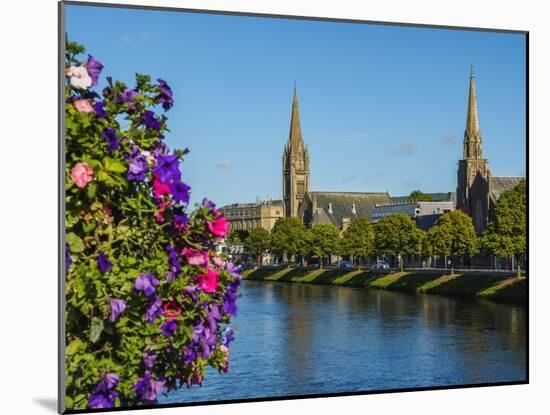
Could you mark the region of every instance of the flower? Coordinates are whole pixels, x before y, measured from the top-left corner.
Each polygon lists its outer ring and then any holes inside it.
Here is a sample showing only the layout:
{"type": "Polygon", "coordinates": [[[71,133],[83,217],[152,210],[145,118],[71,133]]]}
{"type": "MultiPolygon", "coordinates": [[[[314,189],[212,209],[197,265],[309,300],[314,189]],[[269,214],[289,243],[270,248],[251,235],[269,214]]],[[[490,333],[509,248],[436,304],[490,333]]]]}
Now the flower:
{"type": "Polygon", "coordinates": [[[89,74],[87,70],[82,64],[78,66],[72,66],[67,70],[67,74],[70,78],[70,85],[77,89],[85,90],[89,88],[92,84],[92,79],[89,74]]]}
{"type": "Polygon", "coordinates": [[[88,55],[88,60],[86,66],[87,66],[87,70],[92,80],[92,86],[97,86],[98,82],[99,76],[103,68],[103,64],[97,60],[91,55],[88,55]]]}
{"type": "Polygon", "coordinates": [[[96,113],[96,115],[98,118],[105,119],[107,118],[107,115],[104,109],[105,105],[106,105],[104,101],[98,101],[93,104],[93,107],[96,113]]]}
{"type": "Polygon", "coordinates": [[[221,345],[220,347],[220,351],[224,354],[224,358],[223,362],[219,365],[221,370],[225,373],[227,373],[229,368],[229,350],[226,345],[221,345]]]}
{"type": "Polygon", "coordinates": [[[146,175],[147,165],[147,161],[145,155],[138,155],[130,160],[129,165],[128,175],[127,176],[128,180],[136,180],[141,181],[145,179],[146,175]]]}
{"type": "Polygon", "coordinates": [[[202,206],[205,207],[206,207],[212,210],[213,208],[214,210],[216,206],[213,202],[206,198],[203,198],[202,202],[202,206]]]}
{"type": "Polygon", "coordinates": [[[167,111],[172,107],[174,102],[173,99],[173,94],[171,89],[163,79],[157,79],[160,93],[158,98],[158,102],[161,103],[164,110],[167,111]]]}
{"type": "Polygon", "coordinates": [[[237,301],[237,295],[234,294],[228,291],[224,294],[224,299],[222,305],[224,313],[230,315],[235,316],[237,312],[236,299],[237,301]]]}
{"type": "Polygon", "coordinates": [[[95,111],[93,106],[92,106],[88,100],[84,99],[75,99],[73,103],[74,106],[79,112],[86,113],[94,112],[95,111]]]}
{"type": "Polygon", "coordinates": [[[108,258],[104,253],[100,253],[97,259],[98,265],[101,272],[105,274],[106,273],[112,270],[112,265],[108,259],[108,258]]]}
{"type": "Polygon", "coordinates": [[[111,153],[112,152],[119,149],[120,147],[121,139],[116,136],[116,130],[112,128],[108,128],[103,131],[102,137],[108,144],[108,149],[111,153]]]}
{"type": "Polygon", "coordinates": [[[160,180],[157,174],[153,174],[153,194],[155,198],[162,198],[162,196],[166,194],[170,194],[171,188],[170,190],[170,186],[166,183],[160,180]]]}
{"type": "Polygon", "coordinates": [[[179,169],[179,157],[176,153],[171,155],[159,155],[157,159],[157,163],[153,170],[153,171],[161,182],[168,184],[181,179],[181,173],[179,169]]]}
{"type": "Polygon", "coordinates": [[[213,222],[209,221],[207,221],[207,226],[210,231],[216,238],[221,239],[227,234],[228,230],[229,224],[225,218],[224,217],[220,217],[213,222]]]}
{"type": "Polygon", "coordinates": [[[90,183],[93,179],[93,170],[87,163],[83,162],[79,162],[72,168],[71,173],[71,178],[78,188],[82,189],[86,187],[88,183],[90,183]]]}
{"type": "Polygon", "coordinates": [[[168,250],[169,254],[169,259],[170,271],[173,273],[177,275],[177,274],[181,273],[182,269],[180,264],[178,260],[176,250],[172,246],[168,246],[166,249],[168,250]]]}
{"type": "Polygon", "coordinates": [[[149,273],[147,274],[143,274],[138,276],[135,281],[134,289],[142,292],[150,298],[154,292],[156,287],[159,283],[154,274],[149,273]]]}
{"type": "Polygon", "coordinates": [[[193,265],[204,266],[208,264],[209,260],[209,251],[202,251],[198,249],[189,247],[184,247],[182,253],[186,258],[189,265],[193,265]]]}
{"type": "Polygon", "coordinates": [[[118,397],[118,392],[114,389],[118,384],[120,380],[116,374],[112,373],[107,373],[102,376],[102,380],[96,387],[95,391],[88,399],[88,408],[92,409],[107,408],[111,408],[114,406],[116,398],[118,397]]]}
{"type": "Polygon", "coordinates": [[[157,354],[155,352],[149,351],[144,353],[143,358],[143,359],[146,369],[150,370],[152,369],[157,358],[157,354]]]}
{"type": "Polygon", "coordinates": [[[113,322],[122,314],[127,307],[127,302],[121,299],[110,299],[109,301],[111,309],[111,312],[110,321],[113,322]]]}
{"type": "Polygon", "coordinates": [[[161,298],[157,296],[146,310],[145,320],[150,324],[153,324],[155,319],[162,314],[162,302],[161,298]]]}
{"type": "Polygon", "coordinates": [[[234,340],[234,332],[232,328],[228,327],[224,332],[222,339],[222,345],[228,346],[230,343],[230,342],[234,340]]]}
{"type": "Polygon", "coordinates": [[[163,380],[155,380],[153,379],[150,371],[146,371],[143,377],[138,380],[133,386],[136,393],[145,403],[154,403],[158,395],[163,390],[165,381],[163,380]]]}
{"type": "Polygon", "coordinates": [[[190,187],[190,186],[179,181],[175,181],[170,187],[174,200],[182,202],[186,204],[189,202],[190,194],[189,195],[190,187]]]}
{"type": "Polygon", "coordinates": [[[180,231],[185,228],[188,224],[189,219],[188,219],[187,215],[183,213],[182,215],[176,214],[174,216],[174,225],[176,229],[180,231]]]}
{"type": "Polygon", "coordinates": [[[146,125],[148,127],[159,131],[162,125],[160,121],[156,118],[155,119],[155,115],[153,111],[148,110],[146,111],[145,111],[143,116],[142,123],[146,125]]]}
{"type": "Polygon", "coordinates": [[[169,320],[160,327],[162,332],[165,336],[169,337],[173,336],[177,328],[177,324],[174,320],[169,320]]]}
{"type": "Polygon", "coordinates": [[[200,288],[206,293],[210,293],[215,291],[218,287],[218,281],[217,281],[219,273],[211,268],[208,268],[206,274],[199,274],[198,279],[200,288]]]}
{"type": "Polygon", "coordinates": [[[126,89],[126,90],[118,95],[118,102],[122,103],[126,103],[128,104],[128,108],[129,110],[133,110],[135,109],[134,98],[138,93],[137,91],[129,89],[126,89]]]}
{"type": "Polygon", "coordinates": [[[164,314],[166,318],[168,321],[176,319],[180,316],[183,310],[181,306],[174,301],[169,301],[171,302],[164,303],[163,308],[164,314]]]}

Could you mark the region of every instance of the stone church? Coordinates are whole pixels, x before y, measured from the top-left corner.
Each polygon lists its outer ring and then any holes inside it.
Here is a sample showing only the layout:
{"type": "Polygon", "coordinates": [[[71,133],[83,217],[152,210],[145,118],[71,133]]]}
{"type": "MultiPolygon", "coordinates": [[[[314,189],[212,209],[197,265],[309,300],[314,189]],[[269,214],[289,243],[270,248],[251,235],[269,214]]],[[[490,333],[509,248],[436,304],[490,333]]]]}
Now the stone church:
{"type": "Polygon", "coordinates": [[[472,68],[470,76],[469,94],[467,116],[463,147],[463,159],[458,161],[457,194],[457,207],[472,217],[477,233],[481,234],[487,227],[491,212],[501,193],[512,188],[521,181],[524,177],[503,177],[493,176],[488,167],[488,160],[483,158],[482,149],[482,138],[479,126],[476,95],[475,79],[472,68]]]}
{"type": "Polygon", "coordinates": [[[282,159],[283,167],[283,200],[285,217],[299,217],[308,226],[324,223],[330,223],[341,229],[345,229],[354,218],[365,216],[370,217],[376,204],[391,203],[389,193],[343,192],[316,192],[310,191],[310,176],[309,155],[307,147],[304,143],[301,129],[296,88],[294,87],[290,128],[288,141],[285,146],[282,159]]]}

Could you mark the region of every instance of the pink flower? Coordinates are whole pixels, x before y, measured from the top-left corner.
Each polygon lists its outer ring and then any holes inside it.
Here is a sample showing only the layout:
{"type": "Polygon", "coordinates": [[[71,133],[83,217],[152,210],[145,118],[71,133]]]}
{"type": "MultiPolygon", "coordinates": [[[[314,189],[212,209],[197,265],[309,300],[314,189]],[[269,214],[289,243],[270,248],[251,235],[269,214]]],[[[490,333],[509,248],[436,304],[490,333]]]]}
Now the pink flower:
{"type": "Polygon", "coordinates": [[[219,268],[223,268],[223,267],[225,264],[223,260],[218,256],[215,256],[212,260],[215,265],[219,268]]]}
{"type": "Polygon", "coordinates": [[[221,364],[220,362],[220,369],[225,373],[227,373],[229,368],[229,350],[227,346],[221,344],[220,349],[224,354],[224,360],[221,364]]]}
{"type": "Polygon", "coordinates": [[[220,217],[213,222],[209,221],[207,221],[207,225],[211,233],[219,239],[222,239],[227,234],[229,225],[228,221],[223,217],[220,217]]]}
{"type": "Polygon", "coordinates": [[[195,265],[204,266],[208,264],[209,260],[209,255],[208,251],[201,251],[198,249],[186,247],[182,249],[182,253],[186,258],[189,265],[195,265]]]}
{"type": "Polygon", "coordinates": [[[163,308],[165,316],[167,321],[174,320],[178,319],[183,311],[182,307],[178,305],[175,301],[169,301],[171,302],[164,303],[163,308]]]}
{"type": "Polygon", "coordinates": [[[153,186],[153,193],[155,198],[160,198],[164,195],[166,194],[170,194],[170,185],[161,181],[160,180],[156,174],[154,175],[153,186]]]}
{"type": "Polygon", "coordinates": [[[88,113],[93,112],[95,111],[93,107],[88,100],[84,99],[78,99],[73,102],[73,104],[78,111],[84,113],[88,113]]]}
{"type": "Polygon", "coordinates": [[[66,73],[70,78],[70,83],[74,88],[84,90],[88,89],[92,84],[92,79],[87,70],[82,64],[78,66],[72,66],[67,69],[66,73]]]}
{"type": "Polygon", "coordinates": [[[208,268],[206,274],[201,274],[198,276],[200,288],[206,293],[211,293],[215,291],[218,287],[218,281],[217,281],[219,273],[212,269],[208,268]]]}
{"type": "Polygon", "coordinates": [[[93,179],[93,170],[87,163],[83,162],[79,162],[72,168],[71,173],[71,178],[78,188],[82,189],[86,187],[88,183],[90,183],[93,179]]]}

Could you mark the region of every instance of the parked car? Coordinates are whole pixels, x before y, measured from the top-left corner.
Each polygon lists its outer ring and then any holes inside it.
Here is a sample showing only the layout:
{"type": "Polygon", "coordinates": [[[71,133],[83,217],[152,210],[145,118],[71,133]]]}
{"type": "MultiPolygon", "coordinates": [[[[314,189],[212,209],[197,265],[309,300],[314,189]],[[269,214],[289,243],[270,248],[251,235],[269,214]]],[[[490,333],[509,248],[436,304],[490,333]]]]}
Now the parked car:
{"type": "Polygon", "coordinates": [[[353,268],[353,263],[350,261],[342,260],[344,261],[340,261],[339,266],[339,268],[353,268]]]}
{"type": "Polygon", "coordinates": [[[380,260],[378,260],[373,266],[373,268],[378,269],[389,269],[389,265],[386,261],[380,260]]]}

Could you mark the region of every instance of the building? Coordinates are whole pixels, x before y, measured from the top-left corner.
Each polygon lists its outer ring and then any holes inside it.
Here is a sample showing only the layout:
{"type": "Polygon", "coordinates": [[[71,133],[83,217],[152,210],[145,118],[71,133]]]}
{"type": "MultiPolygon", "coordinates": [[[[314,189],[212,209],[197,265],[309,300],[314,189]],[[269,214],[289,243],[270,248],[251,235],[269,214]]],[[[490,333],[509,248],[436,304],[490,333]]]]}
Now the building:
{"type": "Polygon", "coordinates": [[[493,177],[488,166],[488,160],[483,158],[482,147],[482,138],[479,125],[476,94],[475,79],[472,68],[470,75],[469,95],[466,125],[463,146],[463,159],[458,161],[457,188],[457,207],[472,217],[477,234],[481,234],[487,227],[489,220],[490,214],[501,193],[517,185],[524,177],[493,177]]]}
{"type": "Polygon", "coordinates": [[[381,219],[390,215],[399,213],[407,215],[413,218],[420,229],[427,230],[444,214],[449,212],[455,209],[455,205],[453,201],[401,201],[388,203],[378,204],[374,208],[370,217],[372,222],[376,223],[381,219]]]}
{"type": "Polygon", "coordinates": [[[310,191],[310,176],[309,155],[307,147],[304,143],[301,129],[296,89],[294,85],[294,91],[289,136],[284,148],[282,160],[283,166],[283,200],[285,217],[298,217],[309,227],[322,223],[331,223],[341,229],[345,228],[354,217],[369,216],[377,203],[388,203],[390,198],[387,192],[314,192],[310,191]]]}
{"type": "Polygon", "coordinates": [[[309,160],[308,150],[304,143],[301,130],[296,89],[294,84],[294,92],[290,128],[288,141],[285,145],[282,159],[283,169],[283,191],[284,217],[298,216],[298,207],[303,200],[305,195],[309,190],[310,179],[309,160]]]}
{"type": "Polygon", "coordinates": [[[225,218],[229,222],[231,230],[246,230],[258,228],[263,228],[269,231],[273,228],[276,220],[284,216],[283,208],[283,204],[281,200],[272,200],[268,201],[259,201],[255,203],[238,203],[225,206],[220,209],[223,213],[225,218]]]}

